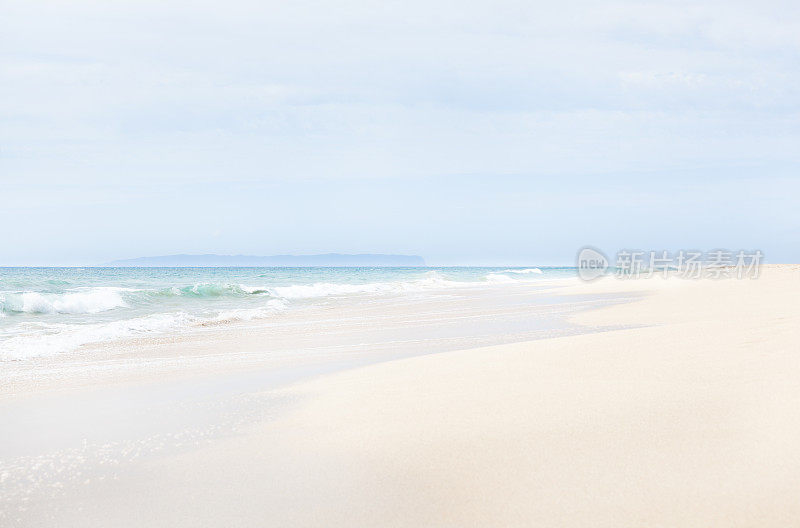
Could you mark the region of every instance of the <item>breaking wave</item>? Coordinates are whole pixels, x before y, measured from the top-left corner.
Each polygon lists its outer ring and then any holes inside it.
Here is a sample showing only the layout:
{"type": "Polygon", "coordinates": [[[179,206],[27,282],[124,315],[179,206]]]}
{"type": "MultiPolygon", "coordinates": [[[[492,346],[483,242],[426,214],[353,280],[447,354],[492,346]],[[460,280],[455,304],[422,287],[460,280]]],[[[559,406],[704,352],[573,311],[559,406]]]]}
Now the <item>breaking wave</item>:
{"type": "Polygon", "coordinates": [[[280,276],[275,273],[235,277],[242,281],[220,281],[200,274],[177,277],[174,284],[164,276],[129,276],[110,285],[94,286],[100,279],[95,275],[78,276],[69,281],[51,277],[35,277],[29,280],[4,279],[6,291],[0,291],[0,360],[15,360],[66,353],[87,344],[141,336],[271,317],[295,305],[313,304],[316,299],[332,297],[371,297],[442,291],[454,288],[468,288],[530,281],[543,272],[537,268],[499,270],[482,268],[473,270],[445,269],[416,273],[367,270],[357,273],[306,271],[280,276]]]}
{"type": "Polygon", "coordinates": [[[59,294],[45,294],[31,291],[19,293],[10,293],[0,294],[0,311],[9,313],[13,312],[39,314],[59,313],[64,314],[93,314],[121,307],[127,306],[121,294],[122,288],[100,287],[81,291],[76,291],[59,294]]]}

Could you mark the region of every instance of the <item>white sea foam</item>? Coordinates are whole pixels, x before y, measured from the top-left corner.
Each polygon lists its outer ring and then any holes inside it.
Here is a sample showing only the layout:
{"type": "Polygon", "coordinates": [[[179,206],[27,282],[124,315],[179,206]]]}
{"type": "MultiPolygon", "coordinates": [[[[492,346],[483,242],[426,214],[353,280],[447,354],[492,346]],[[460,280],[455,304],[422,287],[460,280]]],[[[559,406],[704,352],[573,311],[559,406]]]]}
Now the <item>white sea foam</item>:
{"type": "Polygon", "coordinates": [[[436,272],[431,272],[421,279],[406,281],[364,283],[360,284],[346,283],[327,283],[323,282],[308,284],[300,284],[278,287],[272,287],[267,290],[272,296],[289,300],[318,298],[332,296],[357,295],[371,294],[375,295],[398,294],[467,286],[474,286],[480,284],[476,282],[465,282],[448,280],[441,277],[436,272]]]}
{"type": "Polygon", "coordinates": [[[541,274],[544,272],[538,268],[528,268],[526,269],[507,269],[502,272],[504,273],[527,274],[541,274]]]}
{"type": "Polygon", "coordinates": [[[120,293],[124,289],[109,287],[100,287],[83,290],[66,292],[59,294],[44,294],[37,292],[5,293],[0,296],[0,311],[8,312],[35,313],[92,314],[125,306],[127,305],[120,293]]]}
{"type": "Polygon", "coordinates": [[[493,284],[507,284],[519,282],[517,280],[504,274],[500,273],[489,273],[486,277],[486,281],[493,284]]]}
{"type": "Polygon", "coordinates": [[[285,309],[287,301],[274,299],[262,306],[254,308],[226,310],[219,311],[216,315],[201,316],[189,314],[185,312],[161,313],[127,319],[95,324],[73,324],[23,323],[23,328],[14,332],[15,335],[0,341],[0,360],[17,360],[48,356],[74,351],[81,346],[86,344],[112,341],[125,338],[157,334],[195,327],[209,323],[220,323],[251,320],[271,316],[285,309]]]}
{"type": "Polygon", "coordinates": [[[169,330],[195,323],[198,319],[183,312],[147,315],[147,316],[104,323],[86,324],[39,324],[39,332],[16,335],[0,342],[0,357],[4,360],[15,360],[46,356],[72,351],[85,344],[110,341],[122,338],[169,330]]]}
{"type": "Polygon", "coordinates": [[[311,284],[301,284],[270,288],[269,291],[275,297],[292,300],[297,299],[306,299],[340,295],[355,294],[372,294],[391,293],[401,291],[400,283],[377,283],[355,284],[319,283],[313,283],[311,284]]]}
{"type": "Polygon", "coordinates": [[[214,322],[248,321],[270,316],[285,310],[287,306],[287,301],[280,299],[272,299],[263,306],[255,308],[247,308],[227,310],[220,311],[213,319],[214,322]]]}

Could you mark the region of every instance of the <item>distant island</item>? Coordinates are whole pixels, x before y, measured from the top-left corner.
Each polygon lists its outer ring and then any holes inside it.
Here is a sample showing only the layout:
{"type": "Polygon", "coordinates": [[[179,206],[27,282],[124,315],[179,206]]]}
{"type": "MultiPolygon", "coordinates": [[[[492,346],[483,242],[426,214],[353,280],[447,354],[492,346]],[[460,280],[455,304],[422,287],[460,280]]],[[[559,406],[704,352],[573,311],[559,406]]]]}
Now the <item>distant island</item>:
{"type": "Polygon", "coordinates": [[[415,267],[426,266],[425,261],[422,257],[414,255],[360,254],[332,254],[255,256],[247,255],[217,255],[213,254],[193,255],[184,254],[160,256],[142,257],[112,261],[106,266],[117,267],[415,267]]]}

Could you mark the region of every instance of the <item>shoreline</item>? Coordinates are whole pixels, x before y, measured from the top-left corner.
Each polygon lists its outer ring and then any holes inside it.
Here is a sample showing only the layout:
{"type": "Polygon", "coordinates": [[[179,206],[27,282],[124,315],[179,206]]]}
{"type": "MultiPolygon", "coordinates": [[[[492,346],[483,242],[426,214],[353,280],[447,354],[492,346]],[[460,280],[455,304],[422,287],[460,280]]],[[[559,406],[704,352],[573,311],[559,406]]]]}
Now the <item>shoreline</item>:
{"type": "Polygon", "coordinates": [[[118,342],[156,336],[163,339],[254,320],[264,322],[274,316],[342,302],[380,302],[387,298],[429,294],[435,296],[453,290],[477,290],[502,284],[548,282],[559,277],[575,277],[564,268],[548,268],[545,273],[537,268],[525,270],[493,268],[239,268],[103,268],[97,273],[81,268],[60,271],[58,279],[48,279],[43,268],[16,268],[0,277],[0,362],[66,356],[93,348],[114,346],[118,342]]]}
{"type": "MultiPolygon", "coordinates": [[[[184,377],[201,374],[210,369],[254,369],[266,361],[290,365],[304,361],[303,352],[369,356],[374,348],[389,349],[384,355],[395,357],[417,353],[402,341],[426,338],[425,331],[415,329],[426,316],[452,325],[459,318],[486,319],[492,309],[505,309],[491,298],[518,296],[532,305],[517,310],[523,315],[547,320],[530,326],[533,330],[580,331],[577,325],[570,324],[562,315],[572,311],[589,309],[607,302],[625,302],[612,296],[596,295],[578,301],[560,292],[572,279],[552,279],[525,284],[499,284],[437,292],[430,296],[409,300],[402,296],[391,298],[365,298],[363,303],[357,298],[335,299],[322,305],[309,306],[259,319],[198,326],[192,330],[120,339],[83,345],[76,351],[54,355],[2,362],[4,369],[0,376],[0,402],[27,394],[63,390],[116,382],[157,380],[164,376],[184,377]],[[388,330],[396,334],[403,325],[409,329],[399,340],[387,339],[380,333],[388,330]],[[459,309],[451,300],[453,296],[466,300],[469,305],[462,313],[448,314],[459,309]],[[547,305],[556,304],[554,317],[547,317],[547,305]],[[320,334],[319,338],[309,338],[307,329],[320,334]],[[367,324],[375,325],[375,331],[363,332],[367,324]],[[417,320],[408,317],[416,307],[421,310],[413,315],[417,320]],[[488,297],[487,307],[480,304],[488,297]]],[[[455,328],[450,343],[433,343],[425,353],[481,346],[481,339],[471,346],[468,332],[455,328]]],[[[512,338],[511,341],[526,341],[525,336],[512,338]]],[[[509,313],[499,313],[497,317],[507,317],[509,313]]],[[[482,341],[493,342],[492,335],[482,341]]]]}

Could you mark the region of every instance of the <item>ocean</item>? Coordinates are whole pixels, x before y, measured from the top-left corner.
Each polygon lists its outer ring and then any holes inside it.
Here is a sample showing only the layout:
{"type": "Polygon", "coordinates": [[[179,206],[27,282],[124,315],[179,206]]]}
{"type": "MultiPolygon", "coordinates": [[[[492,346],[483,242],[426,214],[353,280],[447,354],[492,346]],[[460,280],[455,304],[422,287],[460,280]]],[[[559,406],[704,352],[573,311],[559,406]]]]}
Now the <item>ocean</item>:
{"type": "Polygon", "coordinates": [[[187,332],[212,324],[217,325],[268,318],[280,313],[341,299],[364,304],[388,297],[435,294],[458,288],[480,288],[485,286],[575,277],[575,269],[563,267],[517,268],[500,267],[394,268],[241,268],[109,268],[87,267],[83,268],[0,268],[0,361],[15,361],[73,352],[83,345],[132,337],[187,332]]]}

